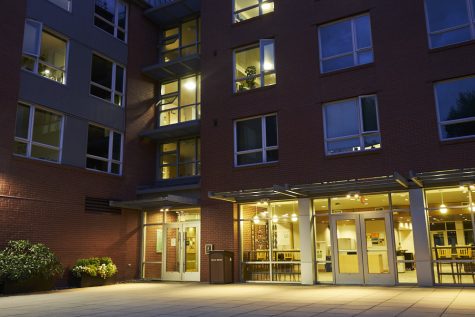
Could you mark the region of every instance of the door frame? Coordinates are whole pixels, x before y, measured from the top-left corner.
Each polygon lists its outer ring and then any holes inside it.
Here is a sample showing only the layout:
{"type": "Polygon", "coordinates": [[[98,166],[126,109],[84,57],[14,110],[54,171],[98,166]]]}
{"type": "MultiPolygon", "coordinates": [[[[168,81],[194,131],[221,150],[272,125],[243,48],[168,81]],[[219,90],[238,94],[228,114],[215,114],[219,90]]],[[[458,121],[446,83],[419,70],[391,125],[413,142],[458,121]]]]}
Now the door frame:
{"type": "Polygon", "coordinates": [[[364,212],[359,212],[336,214],[330,215],[330,219],[331,233],[334,243],[332,243],[334,280],[336,284],[395,285],[397,280],[396,275],[395,241],[392,220],[392,211],[366,211],[364,212]],[[366,235],[365,220],[373,218],[384,218],[386,229],[386,241],[388,260],[389,273],[368,273],[368,255],[366,235]],[[337,233],[337,220],[355,220],[356,234],[356,243],[358,258],[358,273],[339,273],[339,259],[337,233]]]}
{"type": "Polygon", "coordinates": [[[201,265],[200,261],[201,257],[200,250],[201,230],[201,225],[200,221],[190,221],[188,222],[180,222],[164,224],[163,236],[164,246],[162,272],[162,280],[177,281],[200,281],[200,269],[201,265]],[[196,263],[198,268],[197,272],[185,272],[186,259],[185,252],[186,252],[185,229],[191,227],[196,227],[196,263]],[[168,229],[172,229],[175,228],[178,230],[178,240],[176,244],[178,248],[178,262],[178,270],[174,272],[167,272],[168,241],[167,236],[168,229]]]}

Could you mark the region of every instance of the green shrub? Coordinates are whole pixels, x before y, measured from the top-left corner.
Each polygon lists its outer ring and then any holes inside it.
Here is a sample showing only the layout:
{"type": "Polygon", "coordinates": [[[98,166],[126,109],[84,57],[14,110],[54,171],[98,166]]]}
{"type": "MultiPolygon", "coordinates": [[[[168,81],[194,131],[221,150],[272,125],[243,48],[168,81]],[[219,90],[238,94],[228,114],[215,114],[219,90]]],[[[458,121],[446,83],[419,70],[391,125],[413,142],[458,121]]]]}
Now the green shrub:
{"type": "Polygon", "coordinates": [[[83,275],[88,275],[92,277],[99,277],[103,279],[106,279],[115,275],[118,271],[117,267],[112,261],[111,257],[104,257],[100,258],[96,257],[92,257],[94,258],[78,259],[76,263],[72,269],[72,275],[79,278],[83,275]]]}
{"type": "Polygon", "coordinates": [[[53,252],[43,244],[39,243],[35,244],[25,240],[18,240],[16,241],[9,241],[6,248],[0,252],[0,281],[10,280],[11,281],[26,280],[32,277],[40,277],[48,279],[62,276],[64,270],[61,264],[53,252]]]}

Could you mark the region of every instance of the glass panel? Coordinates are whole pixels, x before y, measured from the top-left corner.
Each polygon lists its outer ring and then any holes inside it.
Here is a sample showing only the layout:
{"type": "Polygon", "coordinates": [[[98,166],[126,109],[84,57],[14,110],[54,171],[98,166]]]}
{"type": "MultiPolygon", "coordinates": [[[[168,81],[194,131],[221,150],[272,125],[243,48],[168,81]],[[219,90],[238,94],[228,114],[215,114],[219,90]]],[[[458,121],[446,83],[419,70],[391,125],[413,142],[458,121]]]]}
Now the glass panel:
{"type": "Polygon", "coordinates": [[[351,20],[348,20],[320,27],[319,30],[320,36],[321,54],[322,58],[325,58],[337,55],[351,52],[354,50],[353,45],[352,33],[351,20]]]}
{"type": "Polygon", "coordinates": [[[22,56],[22,68],[27,70],[30,71],[34,71],[35,64],[36,62],[34,58],[27,56],[22,56]]]}
{"type": "Polygon", "coordinates": [[[277,117],[275,116],[267,116],[266,118],[265,116],[266,126],[266,146],[268,147],[273,146],[277,146],[277,117]]]}
{"type": "Polygon", "coordinates": [[[355,26],[356,30],[356,35],[357,47],[358,49],[370,47],[372,46],[371,38],[371,34],[370,17],[367,15],[363,16],[361,16],[354,19],[355,26]]]}
{"type": "Polygon", "coordinates": [[[357,63],[359,65],[371,63],[374,61],[373,55],[373,51],[371,50],[367,51],[358,52],[357,55],[358,60],[357,63]]]}
{"type": "Polygon", "coordinates": [[[172,228],[168,227],[166,230],[166,272],[180,272],[180,240],[179,242],[180,237],[178,228],[172,228]]]}
{"type": "Polygon", "coordinates": [[[179,152],[180,153],[179,162],[183,163],[186,162],[195,161],[196,159],[196,144],[195,139],[190,139],[188,140],[183,140],[179,142],[180,149],[179,152]]]}
{"type": "Polygon", "coordinates": [[[193,44],[194,44],[198,41],[197,36],[197,22],[196,20],[192,20],[182,24],[182,27],[181,32],[182,30],[181,39],[181,46],[187,46],[193,44]]]}
{"type": "Polygon", "coordinates": [[[100,127],[89,125],[88,130],[88,139],[87,154],[95,156],[102,157],[107,159],[109,150],[109,130],[100,127]]]}
{"type": "Polygon", "coordinates": [[[374,149],[381,148],[381,137],[379,134],[375,134],[375,135],[364,136],[364,148],[365,150],[369,150],[374,149]]]}
{"type": "Polygon", "coordinates": [[[35,114],[34,118],[33,131],[32,141],[52,146],[59,147],[60,143],[61,131],[61,127],[62,117],[58,115],[39,109],[35,109],[35,114]]]}
{"type": "Polygon", "coordinates": [[[162,175],[162,179],[169,179],[176,178],[177,176],[177,166],[175,165],[171,166],[163,166],[161,169],[162,175]]]}
{"type": "Polygon", "coordinates": [[[91,84],[90,89],[90,94],[105,100],[108,101],[110,101],[111,97],[111,91],[103,88],[101,88],[91,84]]]}
{"type": "Polygon", "coordinates": [[[117,163],[113,163],[112,161],[111,166],[111,173],[116,174],[121,174],[121,165],[117,163]]]}
{"type": "Polygon", "coordinates": [[[331,236],[328,211],[328,199],[316,199],[313,201],[314,211],[317,216],[314,219],[315,243],[316,278],[319,283],[329,283],[333,282],[332,263],[332,251],[331,236]]]}
{"type": "Polygon", "coordinates": [[[235,53],[235,79],[247,78],[249,79],[247,88],[249,89],[256,88],[252,84],[252,80],[253,76],[261,73],[260,64],[260,51],[259,47],[255,47],[241,51],[235,53]]]}
{"type": "Polygon", "coordinates": [[[22,142],[16,141],[15,140],[14,147],[14,153],[17,154],[25,156],[27,155],[27,144],[22,142]]]}
{"type": "Polygon", "coordinates": [[[98,27],[111,34],[114,35],[114,25],[101,19],[98,17],[94,17],[94,24],[98,27]]]}
{"type": "Polygon", "coordinates": [[[121,159],[121,150],[122,136],[120,133],[114,132],[113,135],[113,146],[112,159],[115,160],[120,161],[121,159]]]}
{"type": "Polygon", "coordinates": [[[196,102],[196,77],[195,76],[182,79],[180,85],[180,102],[181,106],[189,105],[191,104],[195,104],[196,102]]]}
{"type": "Polygon", "coordinates": [[[244,281],[270,281],[270,264],[250,263],[243,263],[242,266],[242,276],[244,281]]]}
{"type": "Polygon", "coordinates": [[[301,282],[301,267],[300,263],[272,263],[272,281],[281,282],[301,282]]]}
{"type": "Polygon", "coordinates": [[[49,161],[58,162],[59,160],[59,150],[47,148],[35,145],[32,145],[31,150],[31,157],[49,161]]]}
{"type": "Polygon", "coordinates": [[[40,60],[50,65],[60,69],[65,70],[66,56],[66,41],[63,40],[47,32],[43,32],[42,35],[40,60]]]}
{"type": "Polygon", "coordinates": [[[198,265],[199,267],[198,258],[198,244],[197,227],[184,227],[185,251],[185,272],[198,272],[198,265]]]}
{"type": "Polygon", "coordinates": [[[37,56],[39,55],[39,45],[41,28],[41,24],[35,21],[30,20],[26,20],[25,25],[23,43],[23,52],[29,54],[37,56]]]}
{"type": "Polygon", "coordinates": [[[238,11],[246,8],[252,6],[257,5],[259,2],[259,0],[235,0],[234,3],[234,11],[238,11]]]}
{"type": "Polygon", "coordinates": [[[275,73],[271,73],[269,74],[265,74],[264,77],[264,86],[276,85],[276,75],[275,73]]]}
{"type": "Polygon", "coordinates": [[[48,0],[51,2],[60,7],[64,9],[64,10],[71,11],[71,0],[48,0]]]}
{"type": "Polygon", "coordinates": [[[176,151],[177,147],[177,143],[175,142],[171,143],[162,144],[161,147],[162,148],[161,151],[164,152],[176,151]]]}
{"type": "Polygon", "coordinates": [[[387,240],[385,218],[377,218],[375,219],[365,219],[365,231],[368,269],[368,274],[380,274],[389,273],[388,252],[387,240]]]}
{"type": "MultiPolygon", "coordinates": [[[[239,92],[253,89],[261,87],[261,83],[260,76],[255,77],[251,77],[242,80],[236,81],[236,86],[235,88],[237,92],[239,92]]],[[[264,76],[265,80],[268,82],[265,82],[269,85],[275,84],[275,74],[269,74],[264,76]]]]}
{"type": "Polygon", "coordinates": [[[361,138],[358,137],[354,138],[337,141],[328,141],[327,144],[327,153],[330,154],[344,153],[345,152],[360,151],[361,149],[360,139],[361,138]]]}
{"type": "Polygon", "coordinates": [[[196,164],[194,163],[189,163],[185,164],[180,164],[179,166],[179,170],[178,177],[185,177],[197,175],[196,170],[196,164]]]}
{"type": "Polygon", "coordinates": [[[336,58],[332,58],[328,60],[322,61],[322,70],[323,72],[327,72],[351,67],[355,65],[354,57],[353,54],[336,58]]]}
{"type": "Polygon", "coordinates": [[[58,70],[54,68],[48,66],[40,62],[38,66],[38,73],[42,76],[60,83],[64,83],[65,81],[64,73],[62,70],[58,70]]]}
{"type": "Polygon", "coordinates": [[[18,137],[25,139],[28,139],[29,122],[30,112],[30,107],[25,105],[19,104],[18,104],[17,108],[16,119],[16,123],[15,136],[18,137]]]}
{"type": "Polygon", "coordinates": [[[267,162],[273,162],[278,161],[278,150],[269,150],[267,151],[266,152],[267,158],[267,162]]]}
{"type": "Polygon", "coordinates": [[[127,10],[126,12],[126,10],[127,8],[125,4],[119,1],[118,4],[118,26],[123,29],[127,28],[126,27],[127,10]]]}
{"type": "Polygon", "coordinates": [[[91,81],[101,85],[110,89],[112,89],[112,73],[113,63],[103,58],[93,54],[92,62],[91,81]]]}
{"type": "Polygon", "coordinates": [[[177,163],[177,157],[175,153],[170,153],[172,154],[162,154],[161,157],[161,164],[164,165],[171,164],[176,165],[177,163]]]}
{"type": "Polygon", "coordinates": [[[470,27],[465,27],[458,29],[454,30],[436,34],[430,35],[432,48],[436,48],[448,45],[462,42],[470,40],[471,36],[470,27]]]}
{"type": "Polygon", "coordinates": [[[266,72],[275,70],[275,66],[274,45],[274,41],[272,40],[262,40],[264,58],[263,56],[263,70],[266,72]]]}
{"type": "Polygon", "coordinates": [[[177,92],[178,90],[178,81],[175,81],[167,83],[161,85],[161,95],[164,95],[177,92]]]}
{"type": "Polygon", "coordinates": [[[449,28],[469,23],[468,18],[467,5],[466,0],[453,0],[449,1],[443,0],[426,0],[427,9],[429,26],[430,32],[434,32],[440,30],[449,28]]]}
{"type": "Polygon", "coordinates": [[[273,1],[266,1],[268,2],[263,2],[261,5],[262,14],[266,14],[274,11],[274,5],[273,1]]]}
{"type": "Polygon", "coordinates": [[[95,13],[114,24],[115,6],[116,0],[95,0],[95,13]]]}
{"type": "Polygon", "coordinates": [[[263,162],[262,153],[261,151],[252,153],[245,154],[241,154],[237,155],[237,165],[241,165],[254,164],[261,163],[263,162]]]}
{"type": "Polygon", "coordinates": [[[118,66],[116,66],[116,77],[115,90],[121,93],[123,93],[124,79],[124,70],[122,67],[118,66]]]}
{"type": "Polygon", "coordinates": [[[372,96],[368,97],[363,97],[359,100],[361,100],[362,115],[363,125],[363,130],[364,132],[373,131],[377,131],[379,130],[378,126],[378,122],[376,104],[376,97],[372,96]]]}
{"type": "Polygon", "coordinates": [[[236,128],[237,150],[238,152],[243,151],[262,148],[262,118],[256,118],[254,119],[240,121],[236,122],[236,128]]]}
{"type": "Polygon", "coordinates": [[[175,110],[165,111],[160,113],[160,126],[171,125],[169,124],[174,124],[178,123],[178,111],[176,108],[175,110]]]}
{"type": "Polygon", "coordinates": [[[355,219],[348,219],[344,220],[336,220],[337,236],[337,242],[339,265],[339,274],[359,273],[358,252],[357,244],[356,225],[355,219]]]}
{"type": "Polygon", "coordinates": [[[194,120],[196,120],[197,119],[196,114],[196,107],[194,106],[186,106],[188,107],[181,108],[180,111],[180,121],[183,122],[194,120]]]}
{"type": "Polygon", "coordinates": [[[330,104],[325,105],[324,107],[326,130],[326,137],[329,138],[339,137],[351,135],[355,135],[359,134],[359,119],[357,101],[356,99],[330,104]]]}
{"type": "Polygon", "coordinates": [[[101,171],[108,172],[108,163],[107,161],[99,160],[91,158],[88,157],[86,161],[86,166],[87,168],[101,171]]]}
{"type": "Polygon", "coordinates": [[[473,121],[464,123],[445,125],[442,128],[442,137],[445,138],[451,138],[468,136],[475,135],[475,120],[473,121]]]}

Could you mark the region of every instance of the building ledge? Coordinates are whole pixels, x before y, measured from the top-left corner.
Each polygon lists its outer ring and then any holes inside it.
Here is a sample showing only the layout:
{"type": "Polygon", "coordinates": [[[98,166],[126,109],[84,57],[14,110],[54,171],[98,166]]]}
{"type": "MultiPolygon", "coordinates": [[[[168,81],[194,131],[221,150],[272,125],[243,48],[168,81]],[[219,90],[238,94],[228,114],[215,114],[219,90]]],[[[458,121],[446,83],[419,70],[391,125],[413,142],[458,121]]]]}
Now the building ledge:
{"type": "Polygon", "coordinates": [[[186,18],[191,16],[198,15],[200,11],[201,7],[201,0],[154,0],[147,2],[155,7],[149,9],[145,11],[144,15],[158,25],[162,26],[166,26],[171,25],[186,18]]]}
{"type": "Polygon", "coordinates": [[[176,195],[164,195],[158,197],[147,199],[140,199],[128,201],[110,201],[110,206],[119,208],[141,210],[153,209],[164,208],[174,208],[195,207],[199,206],[199,199],[194,198],[192,197],[176,195]]]}
{"type": "Polygon", "coordinates": [[[195,120],[159,127],[151,131],[148,131],[141,134],[142,137],[151,139],[157,141],[162,141],[180,138],[188,136],[194,136],[199,135],[200,131],[200,120],[195,120]]]}
{"type": "Polygon", "coordinates": [[[199,189],[201,185],[200,184],[201,176],[191,176],[189,177],[183,177],[174,179],[164,180],[157,181],[154,185],[145,187],[140,187],[136,190],[137,195],[144,195],[149,194],[169,192],[186,191],[190,191],[199,189]]]}
{"type": "Polygon", "coordinates": [[[154,65],[147,66],[142,69],[142,72],[153,79],[159,81],[180,77],[190,73],[195,73],[199,71],[200,67],[200,54],[194,54],[187,56],[171,61],[158,63],[154,65]]]}

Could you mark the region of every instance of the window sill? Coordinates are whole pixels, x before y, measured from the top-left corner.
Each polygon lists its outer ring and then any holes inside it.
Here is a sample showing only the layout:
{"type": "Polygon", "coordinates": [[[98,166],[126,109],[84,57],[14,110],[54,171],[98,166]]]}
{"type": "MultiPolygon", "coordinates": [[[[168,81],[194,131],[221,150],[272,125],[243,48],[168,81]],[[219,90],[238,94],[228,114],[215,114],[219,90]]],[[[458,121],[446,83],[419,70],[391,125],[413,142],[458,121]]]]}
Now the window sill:
{"type": "Polygon", "coordinates": [[[383,149],[381,148],[377,149],[367,150],[362,151],[348,152],[336,154],[327,154],[325,155],[325,159],[331,159],[342,158],[358,156],[371,155],[375,155],[379,154],[383,152],[383,149]]]}
{"type": "Polygon", "coordinates": [[[475,43],[475,39],[472,39],[470,40],[458,43],[456,43],[440,47],[436,48],[429,48],[428,50],[428,54],[433,54],[450,50],[467,46],[473,46],[475,43]]]}
{"type": "Polygon", "coordinates": [[[363,69],[374,67],[375,63],[376,62],[374,62],[366,64],[358,65],[346,68],[323,73],[321,71],[319,72],[320,76],[318,77],[322,78],[329,77],[334,75],[338,75],[344,73],[345,73],[362,70],[363,69]]]}
{"type": "Polygon", "coordinates": [[[113,106],[115,108],[122,109],[122,111],[125,107],[124,106],[120,106],[112,102],[99,97],[91,94],[89,92],[89,96],[104,102],[111,106],[113,106]]]}
{"type": "MultiPolygon", "coordinates": [[[[100,30],[106,34],[122,43],[126,46],[127,46],[128,30],[125,31],[125,40],[122,40],[110,33],[105,30],[94,24],[93,24],[95,28],[100,30]]],[[[116,28],[116,26],[113,27],[116,28]]]]}
{"type": "Polygon", "coordinates": [[[277,86],[277,82],[276,84],[265,86],[260,87],[256,88],[250,90],[238,91],[233,92],[233,96],[239,96],[244,95],[258,91],[263,91],[271,89],[277,86]]]}
{"type": "Polygon", "coordinates": [[[243,21],[237,22],[232,22],[231,27],[237,27],[241,25],[245,25],[249,23],[252,23],[256,21],[264,19],[265,17],[272,16],[275,14],[275,11],[268,13],[257,16],[243,21]]]}
{"type": "Polygon", "coordinates": [[[114,174],[112,173],[99,170],[91,169],[86,167],[85,170],[88,172],[98,175],[105,175],[118,178],[123,178],[123,173],[121,174],[114,174]]]}
{"type": "Polygon", "coordinates": [[[233,167],[233,171],[244,170],[251,169],[255,169],[268,168],[275,167],[279,165],[279,161],[274,162],[260,163],[246,165],[238,166],[234,165],[233,167]]]}
{"type": "Polygon", "coordinates": [[[48,165],[54,166],[58,166],[61,165],[61,161],[53,161],[37,158],[30,156],[26,156],[19,154],[13,153],[13,157],[18,159],[21,160],[31,161],[40,163],[44,163],[48,165]]]}
{"type": "Polygon", "coordinates": [[[56,84],[61,86],[62,87],[67,87],[67,85],[66,83],[62,83],[44,76],[43,76],[38,73],[32,71],[26,70],[28,69],[21,68],[21,70],[29,74],[31,74],[39,78],[48,80],[50,82],[56,83],[56,84]]]}
{"type": "Polygon", "coordinates": [[[445,139],[439,140],[440,145],[454,145],[466,143],[475,142],[475,134],[474,136],[470,136],[457,138],[451,139],[445,139]]]}

